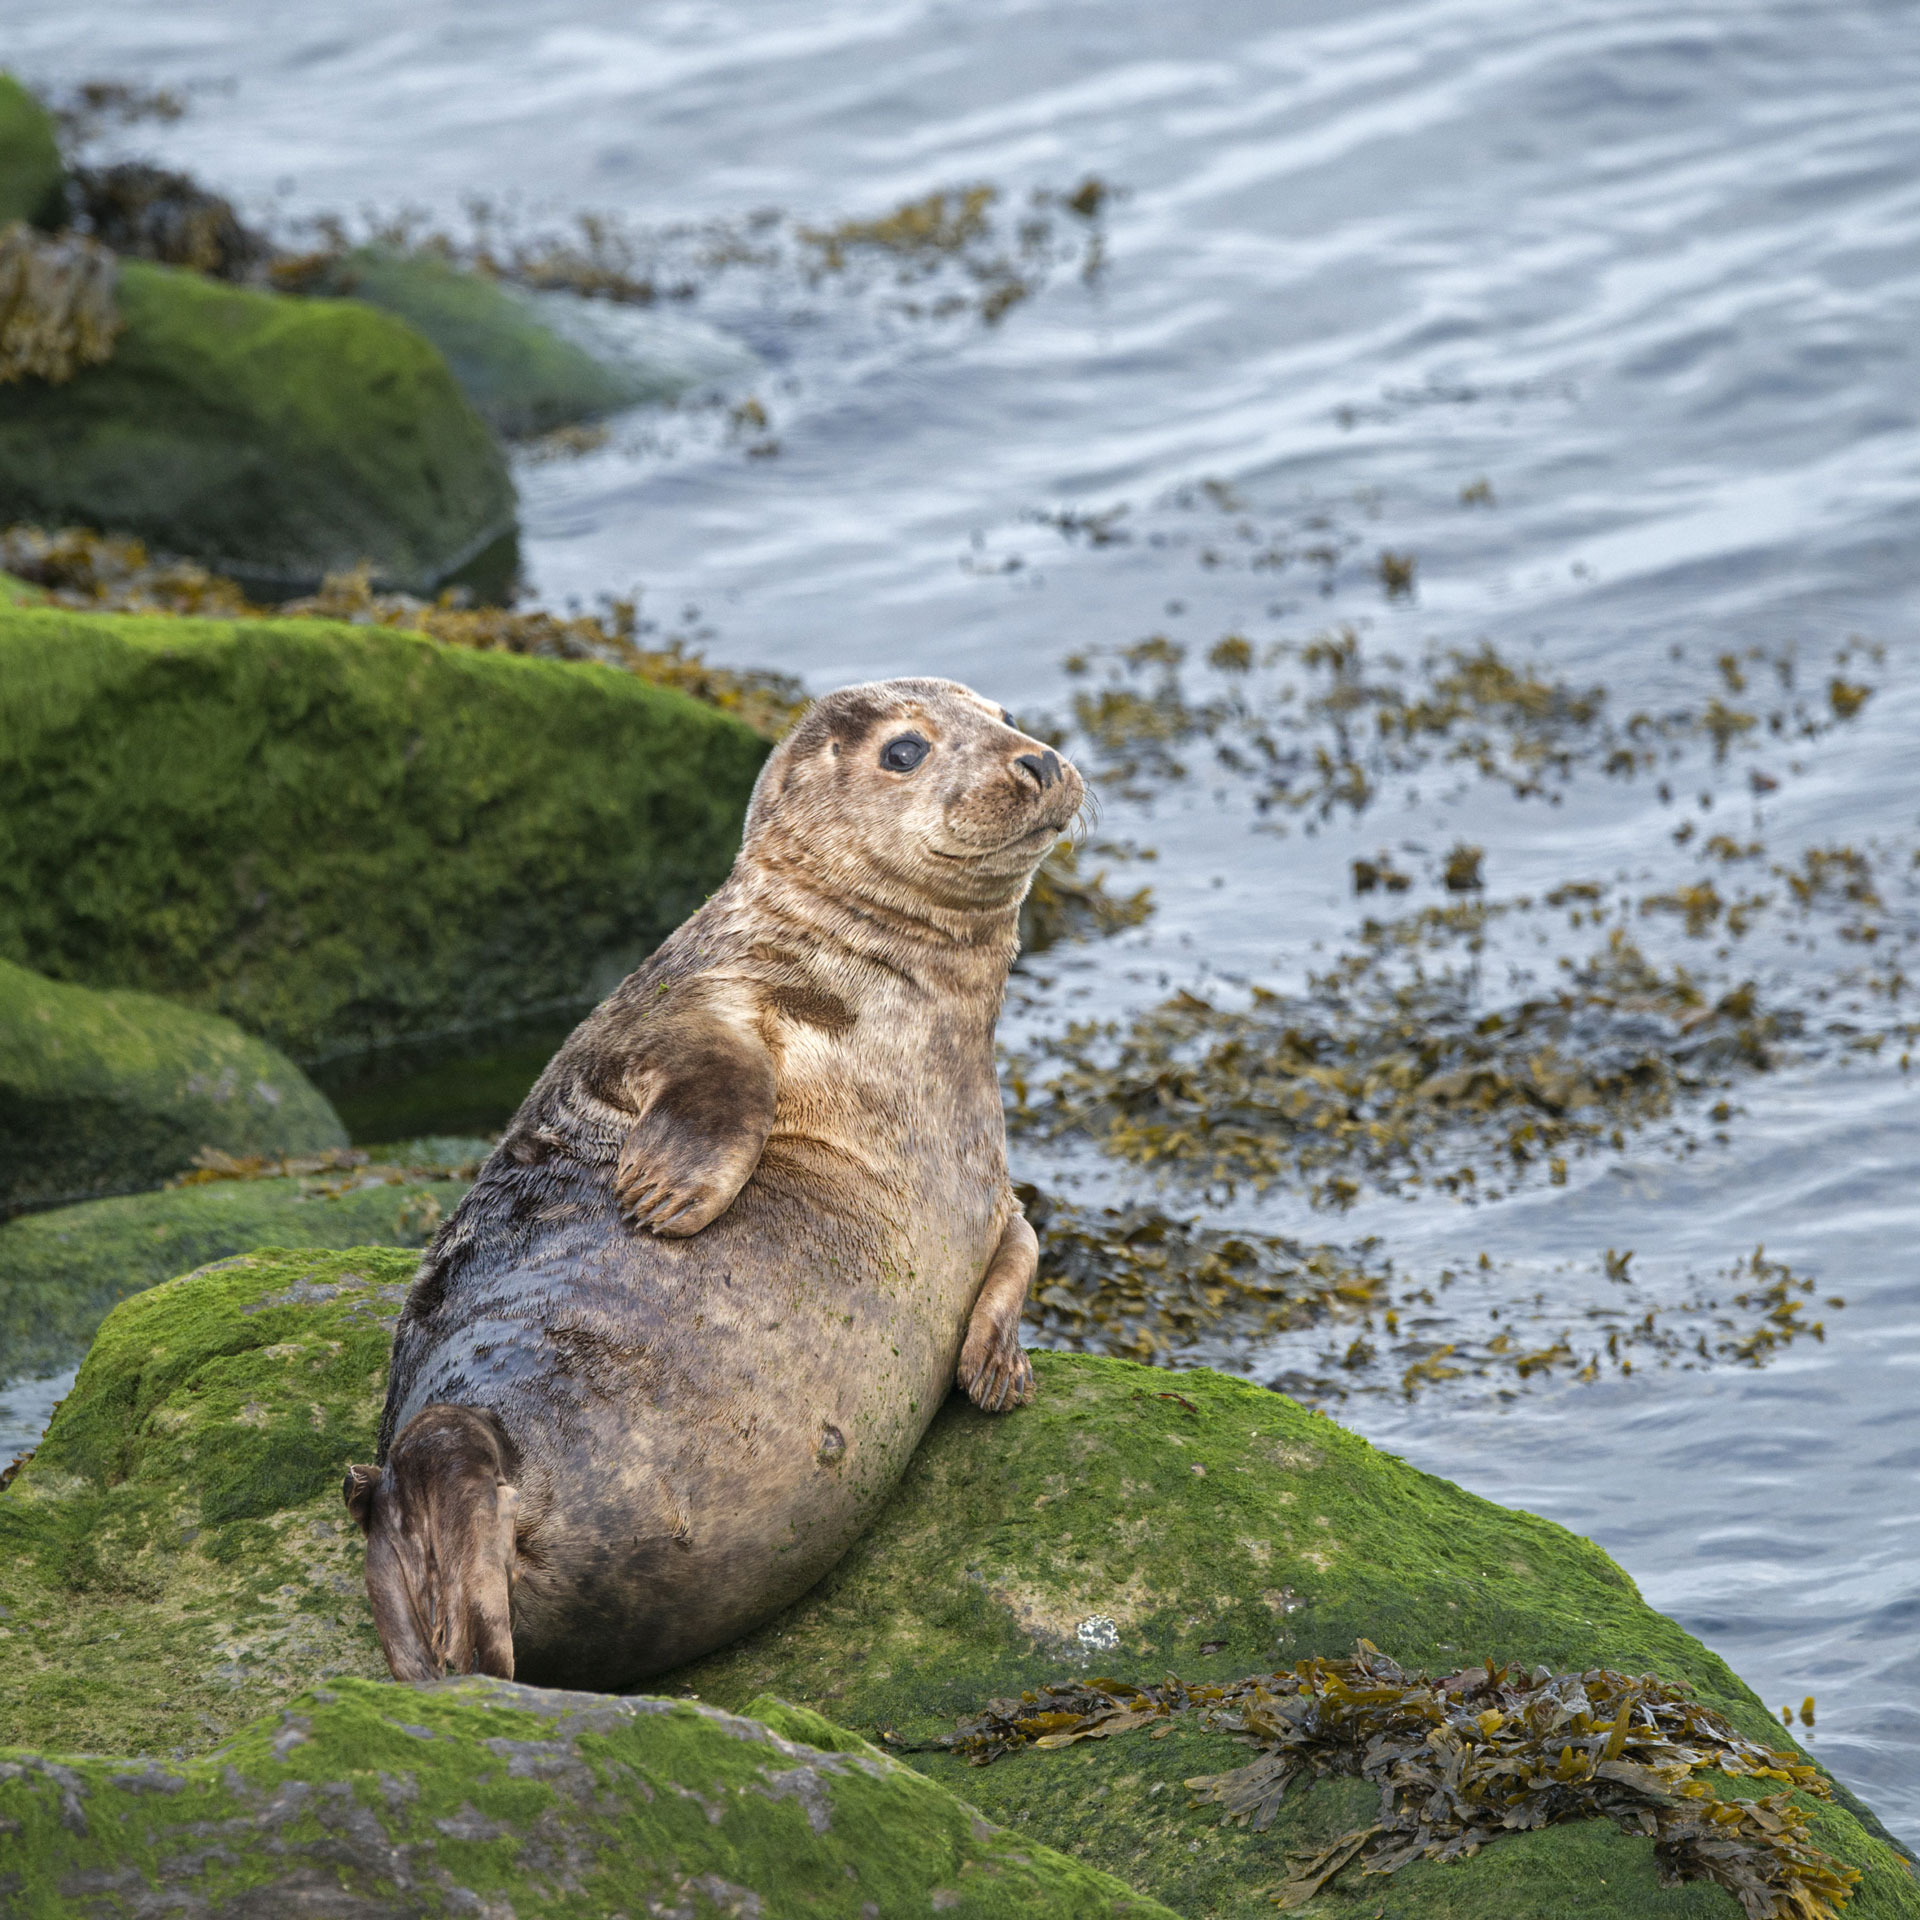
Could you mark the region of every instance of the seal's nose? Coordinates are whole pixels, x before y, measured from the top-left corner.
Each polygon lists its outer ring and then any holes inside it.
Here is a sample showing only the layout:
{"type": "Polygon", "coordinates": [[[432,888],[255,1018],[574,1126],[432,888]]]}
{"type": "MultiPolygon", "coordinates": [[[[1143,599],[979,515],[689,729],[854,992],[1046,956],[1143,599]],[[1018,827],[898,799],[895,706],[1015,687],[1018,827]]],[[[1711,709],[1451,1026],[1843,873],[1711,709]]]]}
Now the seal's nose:
{"type": "Polygon", "coordinates": [[[1061,764],[1054,750],[1048,749],[1040,754],[1024,754],[1017,757],[1015,764],[1028,772],[1044,792],[1061,778],[1061,764]]]}

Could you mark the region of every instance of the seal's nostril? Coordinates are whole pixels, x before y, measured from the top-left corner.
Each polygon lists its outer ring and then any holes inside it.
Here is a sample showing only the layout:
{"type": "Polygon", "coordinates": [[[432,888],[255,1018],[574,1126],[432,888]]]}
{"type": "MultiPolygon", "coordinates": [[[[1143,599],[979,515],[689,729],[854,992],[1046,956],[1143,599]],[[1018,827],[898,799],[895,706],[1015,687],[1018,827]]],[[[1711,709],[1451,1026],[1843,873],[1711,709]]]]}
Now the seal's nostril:
{"type": "Polygon", "coordinates": [[[1044,755],[1028,753],[1016,757],[1015,765],[1027,771],[1043,791],[1048,788],[1059,778],[1059,763],[1056,755],[1049,749],[1044,755]]]}

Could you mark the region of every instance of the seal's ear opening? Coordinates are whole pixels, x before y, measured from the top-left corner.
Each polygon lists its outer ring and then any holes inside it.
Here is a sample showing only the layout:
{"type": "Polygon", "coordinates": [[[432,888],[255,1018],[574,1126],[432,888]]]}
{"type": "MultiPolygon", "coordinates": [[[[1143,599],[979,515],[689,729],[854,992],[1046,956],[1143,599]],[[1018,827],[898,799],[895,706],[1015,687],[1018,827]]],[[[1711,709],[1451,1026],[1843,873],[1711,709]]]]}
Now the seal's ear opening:
{"type": "Polygon", "coordinates": [[[374,1492],[380,1478],[380,1469],[372,1466],[351,1464],[347,1467],[343,1487],[343,1498],[350,1515],[363,1532],[369,1531],[372,1525],[374,1492]]]}

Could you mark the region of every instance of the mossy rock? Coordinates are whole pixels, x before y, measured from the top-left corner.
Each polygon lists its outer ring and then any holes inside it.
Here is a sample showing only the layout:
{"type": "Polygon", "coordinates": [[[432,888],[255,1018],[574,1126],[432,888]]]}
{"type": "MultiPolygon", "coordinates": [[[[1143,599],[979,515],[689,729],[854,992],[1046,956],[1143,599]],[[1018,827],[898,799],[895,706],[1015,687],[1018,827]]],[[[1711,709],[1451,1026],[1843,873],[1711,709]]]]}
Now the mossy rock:
{"type": "Polygon", "coordinates": [[[349,297],[396,315],[438,348],[481,417],[503,436],[527,436],[603,415],[643,401],[670,398],[684,384],[664,377],[649,380],[634,369],[607,365],[546,325],[529,299],[505,285],[431,257],[362,249],[335,262],[311,290],[349,297]]]}
{"type": "MultiPolygon", "coordinates": [[[[1686,1682],[1755,1737],[1792,1742],[1720,1660],[1641,1601],[1628,1578],[1591,1543],[1422,1474],[1281,1397],[1205,1371],[1174,1374],[1088,1357],[1037,1354],[1037,1404],[998,1421],[949,1402],[880,1522],[834,1574],[777,1622],[671,1682],[725,1708],[770,1713],[769,1691],[858,1734],[925,1740],[994,1694],[1094,1669],[1077,1629],[1102,1614],[1119,1632],[1098,1671],[1222,1679],[1373,1639],[1398,1658],[1449,1670],[1483,1656],[1558,1666],[1613,1665],[1686,1682]]],[[[337,1486],[344,1462],[369,1457],[392,1324],[413,1264],[402,1252],[345,1253],[260,1252],[138,1294],[111,1313],[43,1445],[0,1498],[0,1602],[9,1639],[0,1670],[0,1725],[38,1752],[198,1753],[316,1685],[382,1671],[337,1486]]],[[[1187,1805],[1181,1781],[1244,1757],[1223,1737],[1185,1731],[1024,1755],[975,1771],[941,1754],[910,1754],[912,1765],[1029,1840],[1059,1847],[1192,1917],[1270,1913],[1264,1892],[1284,1877],[1283,1852],[1365,1822],[1374,1796],[1353,1782],[1327,1781],[1296,1799],[1266,1836],[1221,1829],[1187,1805]]],[[[1332,1916],[1738,1920],[1733,1897],[1712,1886],[1659,1887],[1651,1843],[1593,1821],[1500,1841],[1465,1862],[1328,1887],[1313,1911],[1332,1916]]],[[[1866,1813],[1846,1795],[1815,1815],[1819,1842],[1865,1871],[1850,1920],[1920,1916],[1920,1890],[1866,1813]]],[[[782,1731],[817,1745],[829,1736],[774,1716],[782,1731]]]]}
{"type": "Polygon", "coordinates": [[[64,211],[65,170],[58,148],[55,126],[45,108],[11,75],[0,71],[0,227],[19,219],[50,227],[60,224],[64,211]]]}
{"type": "Polygon", "coordinates": [[[939,1912],[985,1920],[1174,1920],[1113,1878],[993,1826],[953,1794],[862,1742],[822,1746],[690,1701],[564,1693],[473,1679],[400,1689],[347,1679],[312,1691],[203,1761],[125,1762],[0,1754],[0,1828],[10,1835],[0,1874],[7,1912],[26,1920],[181,1911],[226,1915],[307,1912],[346,1915],[761,1915],[875,1920],[939,1912]]]}
{"type": "Polygon", "coordinates": [[[726,875],[766,742],[716,709],[612,668],[458,649],[395,631],[308,620],[232,621],[0,608],[0,953],[63,980],[160,992],[235,1021],[305,1061],[397,1039],[488,1025],[531,1010],[579,1004],[608,989],[726,875]]]}
{"type": "Polygon", "coordinates": [[[54,982],[0,959],[0,1218],[21,1209],[152,1187],[189,1166],[204,1146],[233,1155],[282,1156],[347,1145],[346,1131],[328,1101],[283,1054],[222,1018],[142,992],[92,990],[54,982]]]}
{"type": "MultiPolygon", "coordinates": [[[[27,1214],[0,1224],[0,1380],[51,1373],[79,1361],[105,1315],[123,1299],[189,1270],[260,1246],[341,1249],[365,1245],[420,1248],[468,1189],[466,1178],[433,1176],[439,1169],[376,1164],[357,1170],[252,1179],[229,1179],[104,1199],[27,1214]]],[[[476,1156],[484,1155],[486,1142],[470,1142],[476,1156]]]]}
{"type": "Polygon", "coordinates": [[[435,348],[399,320],[356,302],[306,300],[222,284],[182,270],[123,261],[115,294],[124,325],[109,359],[58,385],[32,379],[0,387],[0,520],[110,528],[255,584],[291,590],[365,563],[382,583],[424,593],[512,534],[516,499],[500,450],[435,348]]]}

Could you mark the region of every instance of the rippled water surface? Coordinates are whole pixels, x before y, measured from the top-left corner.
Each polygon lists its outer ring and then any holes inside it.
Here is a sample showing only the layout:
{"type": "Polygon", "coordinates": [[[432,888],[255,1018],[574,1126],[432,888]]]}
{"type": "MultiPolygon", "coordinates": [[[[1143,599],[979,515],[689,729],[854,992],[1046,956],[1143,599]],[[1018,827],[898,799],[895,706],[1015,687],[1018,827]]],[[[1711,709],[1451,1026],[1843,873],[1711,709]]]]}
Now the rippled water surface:
{"type": "MultiPolygon", "coordinates": [[[[643,585],[650,616],[724,660],[786,667],[816,689],[872,674],[945,671],[1064,724],[1076,687],[1158,683],[1153,661],[1128,677],[1111,652],[1158,634],[1185,648],[1188,694],[1270,702],[1314,670],[1273,645],[1350,627],[1378,668],[1485,641],[1544,681],[1603,687],[1633,772],[1591,754],[1530,799],[1444,756],[1377,772],[1366,808],[1258,808],[1271,776],[1240,722],[1180,744],[1187,778],[1109,779],[1101,833],[1158,853],[1112,877],[1155,893],[1144,928],[1036,962],[1006,1031],[1016,1045],[1193,991],[1235,1008],[1257,984],[1292,994],[1378,918],[1484,898],[1496,912],[1467,961],[1430,924],[1413,948],[1485,1009],[1544,995],[1615,929],[1713,1000],[1751,981],[1774,1038],[1622,1141],[1446,1187],[1359,1180],[1346,1210],[1310,1203],[1311,1179],[1161,1200],[1391,1259],[1398,1321],[1316,1326],[1208,1357],[1308,1382],[1334,1413],[1426,1467],[1590,1533],[1774,1703],[1818,1697],[1814,1749],[1910,1840],[1920,1840],[1920,1202],[1903,962],[1913,936],[1920,675],[1913,555],[1920,496],[1913,343],[1920,337],[1920,38],[1902,7],[1512,0],[1216,6],[865,0],[862,5],[311,4],[272,26],[233,3],[11,13],[8,58],[35,82],[111,75],[190,89],[189,117],[126,137],[276,218],[413,202],[451,218],[467,193],[661,224],[783,208],[802,221],[872,214],[936,188],[994,182],[1010,220],[1032,188],[1110,182],[1100,273],[1066,262],[994,326],[872,272],[862,279],[736,267],[645,319],[724,385],[717,404],[626,418],[599,451],[521,468],[532,583],[554,601],[643,585]],[[1825,1335],[1742,1353],[1757,1249],[1791,1269],[1825,1335]],[[1724,903],[1765,896],[1746,928],[1644,904],[1713,881],[1724,903]],[[1484,896],[1438,885],[1458,841],[1484,848],[1484,896]],[[1405,872],[1407,892],[1355,897],[1355,857],[1405,872]],[[1226,633],[1250,642],[1252,673],[1216,674],[1202,657],[1226,633]]],[[[1020,1170],[1093,1201],[1150,1192],[1152,1176],[1081,1145],[1025,1141],[1020,1170]]]]}

